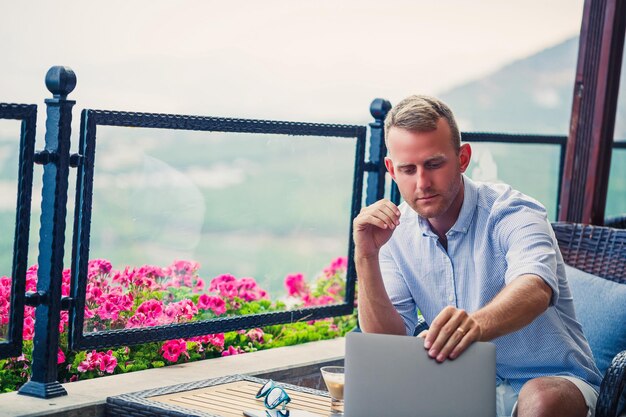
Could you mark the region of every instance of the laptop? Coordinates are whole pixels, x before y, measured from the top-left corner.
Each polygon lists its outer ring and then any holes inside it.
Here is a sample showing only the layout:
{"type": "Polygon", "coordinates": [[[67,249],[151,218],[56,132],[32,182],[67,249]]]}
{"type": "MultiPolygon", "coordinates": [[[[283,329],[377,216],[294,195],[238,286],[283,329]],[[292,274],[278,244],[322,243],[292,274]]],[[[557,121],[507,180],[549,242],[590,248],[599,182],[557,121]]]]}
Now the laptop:
{"type": "Polygon", "coordinates": [[[495,369],[496,351],[494,344],[485,342],[474,343],[455,360],[439,363],[428,356],[422,338],[403,336],[357,333],[348,333],[346,340],[345,371],[345,417],[378,417],[382,416],[407,417],[496,417],[496,373],[495,369]]]}

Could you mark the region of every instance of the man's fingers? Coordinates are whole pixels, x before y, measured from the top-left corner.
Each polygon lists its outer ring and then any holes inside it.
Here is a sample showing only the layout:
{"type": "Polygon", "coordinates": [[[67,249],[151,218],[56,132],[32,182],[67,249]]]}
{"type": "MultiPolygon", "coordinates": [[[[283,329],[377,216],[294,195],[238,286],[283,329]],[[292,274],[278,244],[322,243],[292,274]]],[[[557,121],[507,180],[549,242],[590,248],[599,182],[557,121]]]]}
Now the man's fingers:
{"type": "Polygon", "coordinates": [[[471,328],[468,332],[459,342],[454,348],[448,357],[451,359],[455,359],[464,351],[474,342],[479,339],[477,335],[478,331],[476,328],[471,328]]]}
{"type": "Polygon", "coordinates": [[[366,225],[370,224],[384,229],[388,228],[393,230],[399,223],[399,219],[400,213],[396,206],[390,202],[387,203],[381,200],[373,205],[362,209],[355,222],[358,225],[366,225]]]}
{"type": "Polygon", "coordinates": [[[459,317],[454,321],[454,317],[457,312],[463,310],[458,310],[454,307],[448,306],[441,311],[433,321],[430,326],[428,334],[426,338],[425,345],[425,349],[433,349],[438,352],[453,331],[463,320],[459,317]]]}
{"type": "MultiPolygon", "coordinates": [[[[461,343],[465,343],[465,338],[475,326],[476,324],[464,310],[451,307],[446,307],[435,319],[429,330],[425,343],[425,348],[429,349],[428,353],[430,357],[442,362],[451,355],[455,348],[461,343]]],[[[476,332],[472,332],[471,337],[467,343],[462,345],[462,349],[456,352],[457,357],[472,341],[477,340],[476,332]]]]}
{"type": "Polygon", "coordinates": [[[454,359],[450,354],[456,351],[458,356],[471,342],[468,335],[469,331],[461,325],[454,330],[443,347],[439,352],[436,357],[437,361],[441,362],[449,357],[454,359]],[[465,345],[463,345],[463,341],[467,341],[465,345]]]}

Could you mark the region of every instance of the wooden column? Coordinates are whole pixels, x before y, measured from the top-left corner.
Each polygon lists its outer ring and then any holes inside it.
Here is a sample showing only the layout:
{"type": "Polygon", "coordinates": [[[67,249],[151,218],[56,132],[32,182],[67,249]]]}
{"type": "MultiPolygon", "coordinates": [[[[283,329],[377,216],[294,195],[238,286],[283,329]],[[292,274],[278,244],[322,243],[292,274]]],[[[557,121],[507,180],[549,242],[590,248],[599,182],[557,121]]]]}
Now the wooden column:
{"type": "Polygon", "coordinates": [[[603,224],[608,185],[620,73],[622,61],[626,23],[626,0],[585,0],[581,31],[572,111],[562,184],[559,212],[559,220],[590,224],[603,224]]]}

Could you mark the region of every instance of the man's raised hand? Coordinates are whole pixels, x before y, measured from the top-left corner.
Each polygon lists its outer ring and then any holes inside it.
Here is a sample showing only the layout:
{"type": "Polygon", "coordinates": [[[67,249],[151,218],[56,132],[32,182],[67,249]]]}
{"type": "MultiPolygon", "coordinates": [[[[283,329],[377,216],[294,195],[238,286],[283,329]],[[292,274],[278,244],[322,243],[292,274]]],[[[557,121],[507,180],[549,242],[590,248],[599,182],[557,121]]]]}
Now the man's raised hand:
{"type": "Polygon", "coordinates": [[[377,255],[380,249],[390,238],[393,232],[400,222],[400,212],[397,206],[387,199],[382,199],[371,205],[363,208],[359,214],[354,220],[353,225],[353,236],[355,244],[355,257],[369,257],[377,255]]]}

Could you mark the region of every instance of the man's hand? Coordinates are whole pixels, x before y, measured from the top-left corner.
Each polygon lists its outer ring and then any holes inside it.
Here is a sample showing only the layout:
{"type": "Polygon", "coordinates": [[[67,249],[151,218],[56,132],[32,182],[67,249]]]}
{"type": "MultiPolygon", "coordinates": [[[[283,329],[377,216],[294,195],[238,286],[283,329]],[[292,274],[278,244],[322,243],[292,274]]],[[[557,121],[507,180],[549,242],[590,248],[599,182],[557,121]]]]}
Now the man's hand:
{"type": "Polygon", "coordinates": [[[363,208],[359,214],[354,220],[353,225],[353,236],[355,244],[355,257],[366,257],[377,256],[380,249],[391,237],[396,226],[399,225],[400,216],[400,212],[397,206],[387,199],[382,199],[371,205],[363,208]]]}
{"type": "MultiPolygon", "coordinates": [[[[455,359],[474,342],[480,340],[482,334],[482,330],[479,324],[466,311],[449,306],[441,311],[433,321],[429,329],[425,335],[425,348],[429,349],[428,353],[430,357],[435,359],[439,362],[444,362],[447,358],[455,359]]],[[[421,338],[424,336],[422,331],[421,338]]]]}

